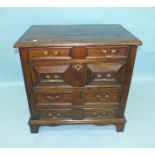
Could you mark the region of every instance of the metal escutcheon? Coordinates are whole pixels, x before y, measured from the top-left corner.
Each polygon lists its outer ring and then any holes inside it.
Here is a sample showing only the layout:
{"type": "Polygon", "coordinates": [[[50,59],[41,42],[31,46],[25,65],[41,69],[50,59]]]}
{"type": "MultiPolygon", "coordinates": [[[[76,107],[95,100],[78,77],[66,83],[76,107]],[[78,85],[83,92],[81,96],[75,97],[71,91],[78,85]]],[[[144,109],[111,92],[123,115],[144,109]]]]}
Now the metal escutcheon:
{"type": "Polygon", "coordinates": [[[73,67],[77,70],[75,71],[80,71],[83,66],[80,64],[75,65],[73,67]]]}

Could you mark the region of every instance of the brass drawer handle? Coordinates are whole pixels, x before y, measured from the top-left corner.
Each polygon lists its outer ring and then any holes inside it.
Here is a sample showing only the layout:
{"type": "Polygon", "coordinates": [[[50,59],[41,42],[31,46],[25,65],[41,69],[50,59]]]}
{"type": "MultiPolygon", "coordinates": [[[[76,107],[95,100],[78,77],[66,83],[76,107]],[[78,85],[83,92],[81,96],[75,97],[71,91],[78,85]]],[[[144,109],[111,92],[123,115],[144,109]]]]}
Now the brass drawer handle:
{"type": "Polygon", "coordinates": [[[50,75],[46,75],[46,77],[45,75],[46,79],[50,79],[50,75]]]}
{"type": "Polygon", "coordinates": [[[111,96],[107,94],[106,93],[105,98],[109,98],[111,96]]]}
{"type": "Polygon", "coordinates": [[[109,72],[106,76],[109,78],[112,76],[109,72]]]}
{"type": "Polygon", "coordinates": [[[43,54],[46,56],[49,54],[48,51],[44,51],[43,54]]]}
{"type": "Polygon", "coordinates": [[[96,97],[97,98],[100,100],[105,100],[105,98],[101,98],[103,97],[99,94],[97,94],[96,97]]]}
{"type": "Polygon", "coordinates": [[[51,117],[52,117],[52,113],[48,113],[48,116],[51,117]]]}
{"type": "Polygon", "coordinates": [[[61,117],[61,113],[57,113],[58,118],[60,115],[61,117]]]}
{"type": "Polygon", "coordinates": [[[100,118],[104,117],[101,115],[96,116],[99,118],[100,118]]]}
{"type": "Polygon", "coordinates": [[[55,75],[54,78],[57,79],[59,78],[59,75],[55,75]]]}
{"type": "Polygon", "coordinates": [[[53,54],[55,56],[56,56],[60,53],[58,51],[54,51],[53,54]]]}
{"type": "Polygon", "coordinates": [[[108,114],[106,112],[102,112],[102,113],[96,116],[99,118],[101,118],[106,116],[108,114]]]}
{"type": "Polygon", "coordinates": [[[110,97],[110,95],[108,94],[106,94],[103,96],[99,94],[97,94],[96,97],[97,98],[100,100],[107,100],[105,99],[110,97]]]}
{"type": "Polygon", "coordinates": [[[103,76],[101,74],[97,74],[97,77],[100,78],[103,76]]]}
{"type": "Polygon", "coordinates": [[[52,113],[48,113],[48,116],[54,118],[60,117],[61,115],[61,113],[58,113],[54,115],[52,113]]]}
{"type": "Polygon", "coordinates": [[[107,52],[107,50],[102,50],[102,53],[106,54],[105,55],[105,57],[112,57],[112,55],[109,55],[107,52]]]}
{"type": "Polygon", "coordinates": [[[115,54],[117,52],[116,49],[112,49],[110,54],[107,53],[107,50],[102,50],[102,51],[105,55],[105,57],[112,57],[114,53],[115,54]]]}
{"type": "Polygon", "coordinates": [[[103,50],[101,51],[105,54],[107,54],[107,50],[103,50]]]}
{"type": "Polygon", "coordinates": [[[61,98],[57,95],[55,96],[46,96],[47,99],[55,100],[61,98]]]}
{"type": "Polygon", "coordinates": [[[102,115],[107,115],[107,113],[106,112],[102,112],[102,115]]]}
{"type": "Polygon", "coordinates": [[[98,94],[96,96],[97,98],[101,98],[102,96],[98,94]]]}
{"type": "Polygon", "coordinates": [[[117,52],[116,49],[114,49],[110,52],[113,54],[115,54],[117,52]]]}
{"type": "Polygon", "coordinates": [[[81,64],[78,64],[73,66],[76,70],[76,71],[80,71],[81,70],[83,66],[81,64]]]}
{"type": "Polygon", "coordinates": [[[95,112],[92,114],[95,116],[97,116],[97,113],[95,112]]]}
{"type": "Polygon", "coordinates": [[[51,80],[51,76],[50,75],[46,75],[45,78],[50,80],[51,82],[55,82],[55,79],[59,79],[59,75],[55,75],[53,80],[52,78],[51,80]]]}

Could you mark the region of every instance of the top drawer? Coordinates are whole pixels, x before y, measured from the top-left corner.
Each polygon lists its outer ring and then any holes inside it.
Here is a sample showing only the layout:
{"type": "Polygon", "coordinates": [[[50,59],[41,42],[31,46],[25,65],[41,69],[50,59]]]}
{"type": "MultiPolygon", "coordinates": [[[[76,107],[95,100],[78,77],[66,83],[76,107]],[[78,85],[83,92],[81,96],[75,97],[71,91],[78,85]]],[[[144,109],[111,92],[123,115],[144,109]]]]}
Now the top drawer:
{"type": "Polygon", "coordinates": [[[119,47],[115,46],[113,47],[88,47],[86,51],[87,51],[87,58],[126,58],[128,55],[128,47],[119,47]]]}
{"type": "Polygon", "coordinates": [[[79,47],[81,48],[75,47],[57,47],[35,48],[30,48],[28,49],[29,57],[30,60],[38,60],[59,59],[93,59],[110,58],[127,58],[128,54],[128,47],[108,46],[100,47],[100,46],[98,47],[79,47]]]}
{"type": "Polygon", "coordinates": [[[37,59],[71,59],[71,48],[30,48],[29,51],[29,58],[30,60],[37,59]]]}

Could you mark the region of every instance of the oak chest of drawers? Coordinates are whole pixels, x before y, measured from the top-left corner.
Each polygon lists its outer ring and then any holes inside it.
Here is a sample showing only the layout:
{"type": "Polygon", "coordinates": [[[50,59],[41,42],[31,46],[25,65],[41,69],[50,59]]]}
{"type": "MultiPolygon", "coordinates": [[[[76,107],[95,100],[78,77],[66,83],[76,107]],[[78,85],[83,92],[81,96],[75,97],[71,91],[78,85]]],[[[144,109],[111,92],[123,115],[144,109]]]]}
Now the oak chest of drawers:
{"type": "Polygon", "coordinates": [[[65,124],[90,124],[101,125],[112,124],[116,125],[117,131],[123,131],[126,121],[124,115],[125,108],[128,95],[137,48],[137,46],[143,44],[137,38],[120,25],[49,25],[41,26],[31,26],[21,38],[15,43],[14,47],[19,48],[21,61],[24,77],[30,112],[31,116],[29,122],[30,128],[32,133],[37,133],[40,125],[49,125],[51,126],[65,124]]]}

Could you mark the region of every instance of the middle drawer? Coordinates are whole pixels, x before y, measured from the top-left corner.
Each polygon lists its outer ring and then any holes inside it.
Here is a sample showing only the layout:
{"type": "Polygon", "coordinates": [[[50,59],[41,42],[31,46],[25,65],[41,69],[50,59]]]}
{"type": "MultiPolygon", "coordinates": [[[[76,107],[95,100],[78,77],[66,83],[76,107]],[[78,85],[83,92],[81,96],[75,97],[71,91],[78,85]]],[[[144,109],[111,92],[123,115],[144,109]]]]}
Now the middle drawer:
{"type": "Polygon", "coordinates": [[[62,90],[62,91],[59,89],[56,90],[48,88],[43,90],[42,88],[35,88],[34,90],[34,94],[36,102],[38,108],[46,108],[59,107],[59,106],[63,107],[67,107],[78,106],[85,107],[89,106],[96,107],[109,106],[114,105],[118,105],[121,91],[120,88],[100,88],[98,89],[94,88],[90,89],[82,88],[73,88],[69,90],[62,90]]]}
{"type": "Polygon", "coordinates": [[[125,70],[126,66],[126,63],[118,62],[113,62],[109,63],[105,62],[95,62],[91,61],[93,62],[81,62],[83,63],[77,62],[79,63],[73,62],[67,62],[63,64],[49,64],[51,63],[45,65],[41,64],[34,65],[33,63],[31,66],[31,72],[33,84],[35,86],[50,86],[48,85],[55,86],[79,87],[90,86],[94,86],[99,85],[97,86],[106,85],[121,85],[124,79],[125,70]]]}

